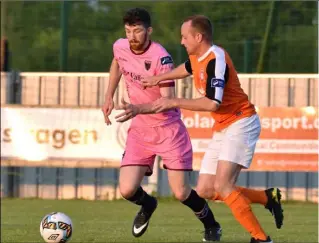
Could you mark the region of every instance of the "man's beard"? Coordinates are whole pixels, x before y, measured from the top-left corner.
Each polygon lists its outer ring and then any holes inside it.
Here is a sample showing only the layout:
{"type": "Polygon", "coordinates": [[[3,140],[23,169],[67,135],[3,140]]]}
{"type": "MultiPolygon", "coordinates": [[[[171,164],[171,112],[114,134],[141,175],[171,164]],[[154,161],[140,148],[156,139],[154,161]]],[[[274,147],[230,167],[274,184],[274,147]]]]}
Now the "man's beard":
{"type": "Polygon", "coordinates": [[[147,35],[145,35],[143,42],[131,41],[130,44],[130,48],[135,51],[142,51],[144,47],[144,45],[147,40],[147,35]]]}
{"type": "Polygon", "coordinates": [[[135,42],[135,43],[130,42],[130,47],[132,50],[139,51],[143,49],[144,43],[135,42]]]}

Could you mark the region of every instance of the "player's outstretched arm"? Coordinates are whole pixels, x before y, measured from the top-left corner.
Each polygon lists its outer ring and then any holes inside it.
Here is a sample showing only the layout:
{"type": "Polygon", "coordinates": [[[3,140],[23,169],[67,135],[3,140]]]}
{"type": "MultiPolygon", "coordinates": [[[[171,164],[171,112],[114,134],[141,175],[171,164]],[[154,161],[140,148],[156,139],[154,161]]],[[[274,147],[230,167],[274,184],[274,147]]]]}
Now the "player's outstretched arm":
{"type": "Polygon", "coordinates": [[[110,70],[109,82],[107,90],[105,94],[105,101],[103,106],[102,109],[103,115],[104,113],[105,122],[107,125],[111,125],[111,120],[110,122],[109,116],[114,107],[113,97],[116,89],[118,85],[121,78],[122,72],[121,74],[120,68],[115,58],[113,58],[110,70]]]}
{"type": "Polygon", "coordinates": [[[201,97],[203,98],[193,99],[176,98],[172,99],[164,98],[157,100],[153,103],[153,109],[156,113],[160,112],[174,108],[178,108],[195,111],[204,111],[213,112],[219,109],[219,103],[206,97],[201,97]]]}
{"type": "Polygon", "coordinates": [[[158,113],[163,111],[156,112],[156,108],[154,105],[154,101],[153,103],[135,104],[134,105],[126,102],[123,98],[122,101],[120,105],[115,109],[119,110],[123,110],[124,111],[116,116],[115,117],[117,122],[124,122],[135,117],[136,115],[141,114],[153,114],[158,113]]]}
{"type": "MultiPolygon", "coordinates": [[[[160,99],[154,102],[154,108],[156,112],[161,112],[161,111],[173,108],[178,108],[190,110],[195,111],[205,111],[214,112],[218,110],[222,102],[224,90],[225,85],[227,81],[226,72],[227,68],[228,68],[226,63],[220,63],[220,68],[224,64],[226,67],[222,69],[223,73],[219,72],[217,74],[215,73],[216,67],[216,60],[214,59],[209,62],[207,67],[209,72],[207,74],[206,89],[206,93],[205,97],[203,97],[196,99],[186,99],[182,98],[166,99],[160,99]]],[[[192,71],[191,62],[189,60],[185,62],[185,68],[190,74],[192,71]]]]}
{"type": "Polygon", "coordinates": [[[145,87],[155,86],[162,81],[178,79],[184,78],[191,75],[186,69],[185,64],[183,63],[176,68],[169,72],[164,73],[160,75],[156,76],[142,78],[142,85],[145,87]]]}
{"type": "MultiPolygon", "coordinates": [[[[170,83],[160,84],[160,91],[162,98],[166,98],[171,99],[175,98],[175,86],[173,82],[170,83]],[[174,85],[171,85],[172,84],[174,85]]],[[[136,105],[138,109],[138,114],[153,114],[158,113],[163,111],[157,111],[157,109],[155,105],[157,101],[150,103],[140,104],[136,105]]]]}
{"type": "MultiPolygon", "coordinates": [[[[126,102],[123,98],[121,102],[121,104],[115,109],[119,110],[123,110],[124,111],[115,117],[117,122],[124,122],[134,117],[139,114],[153,114],[158,113],[163,111],[158,111],[156,104],[157,104],[157,101],[151,103],[137,104],[134,105],[126,102]]],[[[167,84],[164,84],[161,88],[160,86],[160,91],[162,98],[158,100],[164,99],[171,99],[175,97],[175,87],[171,85],[167,84]]]]}
{"type": "Polygon", "coordinates": [[[219,107],[219,103],[208,98],[204,97],[197,99],[184,99],[176,98],[162,97],[154,102],[145,104],[139,104],[133,105],[126,102],[122,98],[122,104],[116,109],[120,110],[124,110],[123,112],[115,117],[117,122],[124,122],[134,117],[139,114],[151,114],[163,112],[175,108],[180,108],[195,111],[216,111],[219,107]]]}
{"type": "Polygon", "coordinates": [[[115,108],[118,110],[122,110],[124,111],[116,116],[115,117],[117,122],[124,122],[133,118],[137,115],[140,114],[152,114],[156,113],[156,110],[154,108],[153,103],[137,104],[132,104],[128,103],[122,98],[121,104],[117,107],[115,108]]]}

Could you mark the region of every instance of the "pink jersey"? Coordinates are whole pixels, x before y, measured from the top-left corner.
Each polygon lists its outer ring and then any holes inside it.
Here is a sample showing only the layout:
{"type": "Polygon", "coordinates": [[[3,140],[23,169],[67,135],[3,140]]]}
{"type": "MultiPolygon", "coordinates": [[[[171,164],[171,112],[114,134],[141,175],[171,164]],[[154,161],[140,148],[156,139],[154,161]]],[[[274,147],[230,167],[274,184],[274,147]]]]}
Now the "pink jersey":
{"type": "MultiPolygon", "coordinates": [[[[118,63],[126,84],[128,95],[132,104],[137,104],[150,103],[162,97],[160,91],[160,87],[156,86],[145,89],[144,90],[141,84],[141,78],[165,73],[173,69],[173,62],[171,57],[165,49],[159,44],[155,42],[151,42],[149,46],[143,54],[135,54],[131,51],[129,43],[127,39],[119,39],[114,43],[113,48],[114,56],[118,63]]],[[[180,119],[180,109],[175,109],[157,114],[140,114],[133,118],[131,125],[133,127],[140,127],[145,126],[152,127],[165,125],[180,119]]],[[[170,80],[166,82],[174,84],[174,81],[170,80]]]]}

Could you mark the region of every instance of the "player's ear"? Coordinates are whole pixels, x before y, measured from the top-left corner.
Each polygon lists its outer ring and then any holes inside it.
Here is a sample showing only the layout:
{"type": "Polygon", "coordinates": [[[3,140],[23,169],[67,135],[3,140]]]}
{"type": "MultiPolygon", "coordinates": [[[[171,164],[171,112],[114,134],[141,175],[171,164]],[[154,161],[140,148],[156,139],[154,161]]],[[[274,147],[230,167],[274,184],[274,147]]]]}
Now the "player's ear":
{"type": "Polygon", "coordinates": [[[151,35],[153,31],[153,28],[152,27],[148,27],[147,30],[148,35],[151,35]]]}
{"type": "Polygon", "coordinates": [[[196,33],[195,38],[198,43],[202,42],[203,39],[203,35],[200,33],[196,33]]]}

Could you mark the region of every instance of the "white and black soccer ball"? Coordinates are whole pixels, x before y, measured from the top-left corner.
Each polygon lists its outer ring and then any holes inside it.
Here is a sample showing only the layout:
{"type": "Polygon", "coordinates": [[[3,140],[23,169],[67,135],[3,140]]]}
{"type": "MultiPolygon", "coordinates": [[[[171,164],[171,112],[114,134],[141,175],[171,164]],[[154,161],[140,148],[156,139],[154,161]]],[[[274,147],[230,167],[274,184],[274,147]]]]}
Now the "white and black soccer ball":
{"type": "Polygon", "coordinates": [[[41,220],[40,227],[40,233],[45,242],[52,243],[64,243],[70,240],[70,239],[72,235],[73,227],[71,219],[65,214],[60,212],[54,212],[47,215],[41,220]]]}

